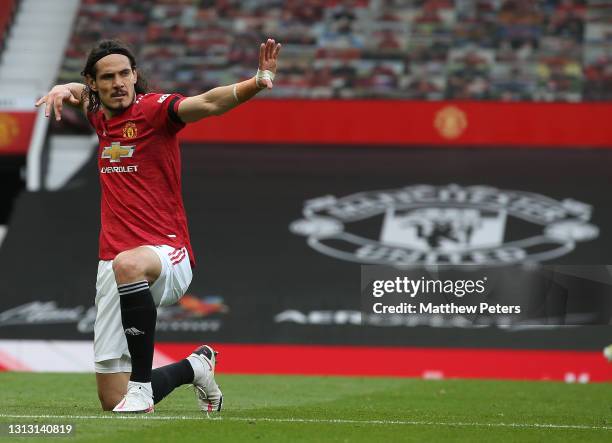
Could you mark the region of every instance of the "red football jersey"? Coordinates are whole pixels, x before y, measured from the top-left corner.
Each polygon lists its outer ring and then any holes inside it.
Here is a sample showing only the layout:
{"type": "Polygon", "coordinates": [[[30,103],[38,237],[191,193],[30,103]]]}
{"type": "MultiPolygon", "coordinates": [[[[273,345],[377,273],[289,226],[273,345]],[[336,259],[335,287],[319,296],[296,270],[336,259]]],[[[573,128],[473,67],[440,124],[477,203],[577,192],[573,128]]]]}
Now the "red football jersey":
{"type": "Polygon", "coordinates": [[[178,248],[187,247],[193,268],[195,262],[189,236],[181,189],[181,159],[176,133],[185,126],[177,116],[178,104],[185,98],[177,94],[158,94],[150,93],[137,95],[134,103],[121,114],[106,120],[101,110],[87,115],[99,138],[98,163],[101,187],[101,225],[99,245],[99,257],[103,260],[112,260],[120,252],[144,245],[168,245],[178,248]]]}

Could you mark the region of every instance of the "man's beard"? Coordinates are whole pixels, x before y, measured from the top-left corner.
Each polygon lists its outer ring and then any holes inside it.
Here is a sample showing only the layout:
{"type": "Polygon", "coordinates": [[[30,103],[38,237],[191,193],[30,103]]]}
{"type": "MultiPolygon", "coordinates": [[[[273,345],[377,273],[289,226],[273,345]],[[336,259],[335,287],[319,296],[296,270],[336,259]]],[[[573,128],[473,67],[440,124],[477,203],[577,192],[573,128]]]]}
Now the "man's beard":
{"type": "MultiPolygon", "coordinates": [[[[129,105],[125,105],[122,103],[117,104],[109,105],[105,103],[104,105],[108,111],[110,111],[111,114],[116,115],[123,113],[129,106],[133,101],[128,104],[129,105]]],[[[113,97],[111,97],[112,101],[113,97]]]]}

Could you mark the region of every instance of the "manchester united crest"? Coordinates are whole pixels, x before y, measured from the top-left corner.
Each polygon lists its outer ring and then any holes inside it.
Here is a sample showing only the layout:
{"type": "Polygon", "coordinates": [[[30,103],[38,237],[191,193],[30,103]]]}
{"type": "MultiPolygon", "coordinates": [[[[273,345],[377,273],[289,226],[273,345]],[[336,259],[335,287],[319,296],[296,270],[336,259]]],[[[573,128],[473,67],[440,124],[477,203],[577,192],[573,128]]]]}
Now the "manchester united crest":
{"type": "Polygon", "coordinates": [[[434,121],[434,125],[441,136],[447,139],[454,139],[460,136],[464,132],[467,127],[467,118],[465,112],[455,106],[448,106],[437,112],[434,121]]]}
{"type": "Polygon", "coordinates": [[[12,115],[0,113],[0,148],[10,145],[13,141],[19,134],[19,122],[12,115]]]}
{"type": "Polygon", "coordinates": [[[331,195],[321,196],[305,202],[302,219],[294,221],[289,227],[293,233],[307,237],[308,246],[326,255],[339,259],[367,264],[405,267],[429,265],[476,265],[499,266],[520,263],[532,263],[555,259],[571,252],[581,243],[599,238],[599,228],[590,222],[593,208],[589,204],[571,199],[557,200],[531,192],[498,189],[487,185],[465,186],[454,184],[439,186],[421,184],[395,189],[362,192],[338,198],[331,195]]]}
{"type": "Polygon", "coordinates": [[[135,138],[137,135],[137,128],[135,123],[130,121],[131,122],[127,122],[123,129],[123,137],[128,139],[135,138]]]}

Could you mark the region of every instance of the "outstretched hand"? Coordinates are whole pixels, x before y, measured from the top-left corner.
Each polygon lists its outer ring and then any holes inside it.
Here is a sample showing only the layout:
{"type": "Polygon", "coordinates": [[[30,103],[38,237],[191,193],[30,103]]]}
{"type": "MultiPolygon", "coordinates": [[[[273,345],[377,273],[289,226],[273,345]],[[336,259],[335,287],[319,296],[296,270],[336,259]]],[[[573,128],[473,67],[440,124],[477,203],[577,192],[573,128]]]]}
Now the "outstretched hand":
{"type": "Polygon", "coordinates": [[[43,104],[46,104],[45,111],[45,117],[49,117],[51,114],[52,109],[58,122],[61,118],[64,101],[76,106],[80,105],[81,101],[73,95],[72,91],[66,85],[56,85],[44,96],[35,103],[35,106],[38,107],[43,104]]]}
{"type": "MultiPolygon", "coordinates": [[[[274,39],[268,39],[266,42],[261,44],[259,50],[259,70],[263,71],[267,70],[272,72],[274,74],[276,73],[278,56],[281,48],[281,43],[276,43],[274,39]]],[[[272,80],[265,78],[261,80],[266,86],[268,88],[273,88],[272,80]]]]}

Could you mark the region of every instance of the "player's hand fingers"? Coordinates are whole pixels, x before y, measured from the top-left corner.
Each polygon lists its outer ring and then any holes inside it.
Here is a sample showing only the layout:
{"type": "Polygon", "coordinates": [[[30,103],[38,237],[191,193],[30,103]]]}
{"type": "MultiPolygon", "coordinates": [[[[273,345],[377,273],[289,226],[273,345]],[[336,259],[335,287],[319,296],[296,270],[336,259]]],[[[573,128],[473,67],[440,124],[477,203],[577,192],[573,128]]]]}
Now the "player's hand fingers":
{"type": "Polygon", "coordinates": [[[46,95],[36,101],[35,106],[38,107],[43,103],[45,103],[46,100],[48,96],[46,95]]]}
{"type": "Polygon", "coordinates": [[[265,79],[264,82],[266,86],[268,89],[272,89],[273,87],[272,81],[268,79],[265,79]]]}
{"type": "Polygon", "coordinates": [[[261,68],[263,67],[264,57],[265,45],[263,42],[260,46],[259,53],[259,67],[261,68]]]}
{"type": "Polygon", "coordinates": [[[45,117],[49,117],[51,112],[52,104],[52,100],[48,99],[46,101],[45,113],[45,117]]]}
{"type": "Polygon", "coordinates": [[[281,44],[279,43],[277,43],[273,53],[273,57],[275,60],[278,56],[281,48],[281,44]]]}
{"type": "Polygon", "coordinates": [[[274,44],[275,43],[273,39],[268,39],[266,46],[266,60],[270,60],[272,56],[272,55],[274,44]]]}
{"type": "Polygon", "coordinates": [[[63,105],[63,101],[61,97],[57,97],[54,102],[54,111],[56,118],[57,122],[61,120],[61,116],[63,105]]]}

